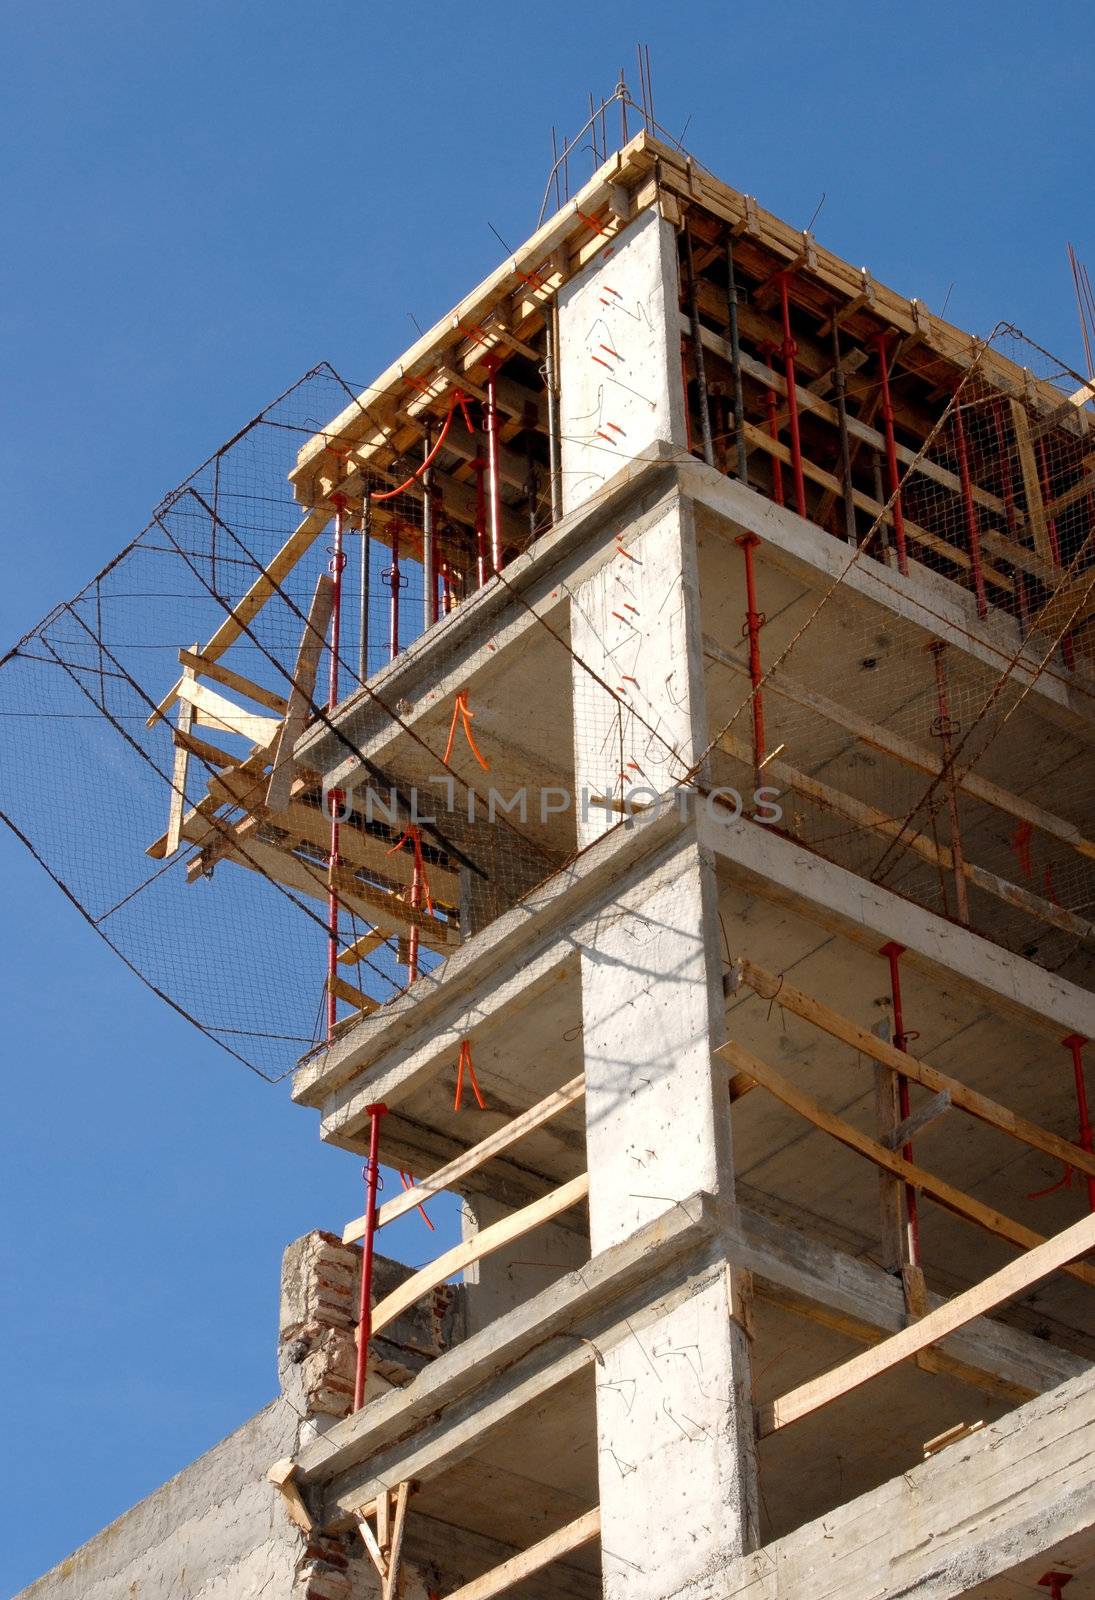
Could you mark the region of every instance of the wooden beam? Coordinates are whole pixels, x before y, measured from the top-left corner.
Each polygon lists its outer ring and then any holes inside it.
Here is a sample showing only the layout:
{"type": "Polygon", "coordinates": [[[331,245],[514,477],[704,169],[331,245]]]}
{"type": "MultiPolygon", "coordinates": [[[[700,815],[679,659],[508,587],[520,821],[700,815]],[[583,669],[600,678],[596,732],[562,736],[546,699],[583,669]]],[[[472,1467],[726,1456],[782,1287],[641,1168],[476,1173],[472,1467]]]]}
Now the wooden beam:
{"type": "MultiPolygon", "coordinates": [[[[748,1074],[791,1109],[850,1149],[892,1173],[952,1213],[1025,1250],[1029,1250],[1045,1242],[1043,1237],[990,1206],[984,1204],[875,1141],[824,1107],[738,1043],[730,1041],[716,1051],[737,1070],[748,1074]]],[[[1095,1286],[1095,1270],[1083,1265],[1071,1265],[1063,1269],[1084,1283],[1095,1286]]]]}
{"type": "MultiPolygon", "coordinates": [[[[800,684],[780,670],[766,679],[765,690],[824,717],[873,748],[891,756],[913,769],[936,776],[942,772],[942,758],[901,735],[800,684]]],[[[971,796],[1032,825],[1067,844],[1084,857],[1095,860],[1095,844],[1084,837],[1075,825],[1048,812],[1036,804],[968,770],[959,777],[959,787],[971,796]]],[[[746,680],[749,676],[748,667],[724,650],[713,639],[704,636],[703,653],[746,680]]]]}
{"type": "Polygon", "coordinates": [[[486,1573],[450,1593],[446,1600],[489,1600],[515,1586],[526,1578],[550,1565],[562,1556],[598,1538],[600,1534],[600,1511],[598,1507],[553,1533],[486,1573]]]}
{"type": "Polygon", "coordinates": [[[501,1248],[585,1200],[588,1194],[588,1174],[584,1173],[537,1200],[473,1235],[420,1270],[377,1304],[373,1311],[372,1332],[376,1334],[412,1305],[423,1295],[469,1265],[501,1248]]]}
{"type": "Polygon", "coordinates": [[[294,745],[307,724],[321,654],[324,649],[334,601],[334,580],[329,574],[323,573],[318,578],[298,650],[293,675],[293,686],[273,757],[273,764],[265,801],[272,810],[282,810],[289,802],[294,763],[294,745]]]}
{"type": "MultiPolygon", "coordinates": [[[[382,1227],[411,1211],[425,1200],[449,1187],[548,1122],[582,1097],[585,1091],[584,1075],[580,1075],[514,1118],[409,1190],[382,1205],[378,1214],[377,1227],[382,1227]]],[[[366,1230],[366,1218],[361,1216],[348,1223],[342,1233],[342,1243],[348,1244],[364,1237],[366,1230]]]]}
{"type": "Polygon", "coordinates": [[[208,677],[251,700],[272,710],[280,717],[285,716],[286,702],[284,698],[266,689],[244,676],[203,655],[196,644],[189,650],[179,650],[179,659],[184,668],[189,668],[194,675],[208,677]]]}
{"type": "MultiPolygon", "coordinates": [[[[952,1109],[953,1103],[948,1090],[943,1090],[915,1110],[885,1135],[882,1142],[890,1149],[899,1149],[952,1109]]],[[[886,1072],[886,1076],[892,1082],[896,1082],[895,1074],[886,1072]]]]}
{"type": "MultiPolygon", "coordinates": [[[[189,753],[185,745],[175,739],[173,768],[169,801],[168,823],[164,844],[163,856],[171,857],[181,844],[185,805],[185,793],[189,761],[189,753]]],[[[193,704],[185,698],[180,705],[177,716],[177,730],[188,736],[192,731],[194,712],[193,704]]],[[[188,666],[184,673],[184,679],[191,685],[194,680],[194,673],[188,666]]]]}
{"type": "Polygon", "coordinates": [[[731,977],[738,977],[764,999],[774,999],[778,993],[779,1004],[873,1060],[935,1092],[947,1090],[954,1106],[1065,1164],[1095,1176],[1095,1155],[1031,1122],[907,1052],[899,1050],[811,996],[746,959],[734,964],[731,977]]]}
{"type": "Polygon", "coordinates": [[[1095,1248],[1095,1215],[1090,1215],[1037,1246],[903,1330],[829,1372],[802,1385],[759,1409],[758,1432],[762,1438],[821,1408],[1019,1294],[1029,1290],[1034,1284],[1095,1248]]]}
{"type": "Polygon", "coordinates": [[[1026,505],[1028,523],[1034,538],[1035,548],[1044,561],[1056,566],[1051,542],[1049,537],[1039,474],[1031,438],[1029,420],[1024,405],[1019,399],[1011,398],[1009,402],[1026,505]]]}
{"type": "Polygon", "coordinates": [[[223,696],[201,684],[192,676],[184,675],[177,688],[177,698],[190,703],[194,709],[194,720],[198,725],[239,736],[260,747],[266,747],[277,733],[279,725],[277,719],[245,711],[223,696]]]}
{"type": "Polygon", "coordinates": [[[365,993],[342,978],[329,976],[325,977],[325,989],[352,1006],[360,1013],[366,1015],[378,1009],[380,1002],[365,993]]]}

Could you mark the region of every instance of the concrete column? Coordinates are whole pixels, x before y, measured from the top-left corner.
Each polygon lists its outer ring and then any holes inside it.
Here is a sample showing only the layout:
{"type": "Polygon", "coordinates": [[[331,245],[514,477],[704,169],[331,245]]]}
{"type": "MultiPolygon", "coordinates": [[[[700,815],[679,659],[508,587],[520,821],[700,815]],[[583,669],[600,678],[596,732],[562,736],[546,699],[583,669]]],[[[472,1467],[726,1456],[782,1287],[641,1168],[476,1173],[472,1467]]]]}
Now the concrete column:
{"type": "Polygon", "coordinates": [[[679,299],[676,240],[673,227],[652,210],[646,210],[559,291],[559,362],[562,501],[565,513],[589,498],[630,459],[642,456],[656,439],[685,446],[685,424],[680,360],[679,299]]]}
{"type": "MultiPolygon", "coordinates": [[[[621,532],[616,555],[574,592],[571,613],[571,642],[580,663],[573,670],[573,712],[579,848],[621,821],[621,812],[597,801],[622,801],[632,789],[662,794],[680,783],[704,747],[703,676],[698,572],[691,507],[674,496],[653,509],[636,525],[621,532]]],[[[652,801],[652,793],[635,795],[635,806],[652,801]]]]}
{"type": "MultiPolygon", "coordinates": [[[[689,822],[673,842],[635,868],[575,936],[581,952],[591,1244],[594,1254],[632,1235],[649,1220],[703,1189],[732,1206],[733,1174],[726,1072],[712,1056],[726,1034],[714,863],[689,822]]],[[[696,1593],[714,1571],[758,1542],[748,1344],[728,1265],[718,1252],[696,1263],[691,1294],[606,1350],[596,1370],[600,1489],[605,1596],[645,1600],[696,1593]]],[[[576,783],[603,789],[614,768],[635,760],[654,789],[669,788],[702,749],[705,728],[694,544],[688,513],[674,501],[622,536],[629,556],[614,562],[575,592],[572,627],[573,648],[613,684],[626,632],[612,630],[625,591],[638,617],[626,671],[636,676],[643,720],[625,713],[574,664],[576,783]]],[[[591,811],[584,841],[620,817],[591,811]]]]}

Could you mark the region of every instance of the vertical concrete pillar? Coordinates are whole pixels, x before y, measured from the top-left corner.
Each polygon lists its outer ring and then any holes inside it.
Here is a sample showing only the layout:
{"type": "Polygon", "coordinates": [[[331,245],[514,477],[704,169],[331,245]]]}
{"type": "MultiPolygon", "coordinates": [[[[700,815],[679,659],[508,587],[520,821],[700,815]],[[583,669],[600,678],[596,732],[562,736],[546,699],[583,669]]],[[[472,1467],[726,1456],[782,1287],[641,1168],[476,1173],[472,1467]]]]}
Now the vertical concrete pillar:
{"type": "Polygon", "coordinates": [[[679,297],[676,241],[673,227],[649,208],[566,283],[559,293],[559,362],[562,505],[565,513],[589,498],[630,459],[641,457],[656,439],[684,446],[685,426],[680,356],[679,297]]]}
{"type": "MultiPolygon", "coordinates": [[[[576,935],[581,949],[591,1243],[594,1254],[628,1237],[646,1222],[703,1188],[732,1205],[733,1175],[726,1073],[712,1056],[725,1034],[715,869],[689,821],[672,843],[638,864],[576,935]]],[[[596,1375],[605,1596],[640,1600],[703,1593],[704,1579],[757,1542],[757,1514],[748,1346],[728,1266],[718,1255],[696,1262],[690,1294],[605,1351],[596,1375]]],[[[699,612],[693,532],[687,508],[673,500],[622,535],[629,557],[611,563],[576,591],[572,616],[573,647],[609,681],[627,633],[612,630],[625,590],[636,610],[633,656],[636,715],[629,715],[574,666],[576,778],[597,790],[632,760],[653,789],[669,788],[702,751],[705,733],[699,612]]],[[[583,843],[621,818],[591,807],[583,843]]]]}

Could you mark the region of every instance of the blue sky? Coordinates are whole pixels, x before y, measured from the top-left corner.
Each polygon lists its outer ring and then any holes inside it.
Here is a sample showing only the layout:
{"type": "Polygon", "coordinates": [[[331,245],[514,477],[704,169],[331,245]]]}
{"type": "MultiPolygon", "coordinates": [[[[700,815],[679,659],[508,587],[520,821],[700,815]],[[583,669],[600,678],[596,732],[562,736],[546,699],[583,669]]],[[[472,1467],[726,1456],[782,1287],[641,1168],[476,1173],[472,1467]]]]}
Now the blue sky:
{"type": "MultiPolygon", "coordinates": [[[[1014,0],[905,7],[880,3],[697,4],[401,6],[244,0],[3,6],[4,251],[0,252],[4,507],[0,648],[75,590],[139,529],[162,494],[294,378],[322,358],[365,382],[497,263],[501,250],[490,224],[513,246],[533,229],[550,159],[550,127],[577,128],[589,89],[607,94],[640,37],[652,45],[657,115],[714,171],[801,228],[821,205],[817,237],[856,264],[977,332],[1005,317],[1079,368],[1082,362],[1065,240],[1095,267],[1088,169],[1094,86],[1091,12],[1075,4],[1031,8],[1014,0]]],[[[284,1243],[313,1226],[337,1228],[360,1208],[360,1162],[319,1145],[314,1116],[232,1064],[129,976],[10,837],[0,837],[0,1005],[7,1051],[0,1142],[8,1366],[3,1535],[0,1539],[0,1593],[15,1591],[247,1417],[273,1395],[278,1263],[284,1243]]],[[[421,1224],[411,1217],[396,1245],[409,1260],[429,1253],[421,1224]]]]}

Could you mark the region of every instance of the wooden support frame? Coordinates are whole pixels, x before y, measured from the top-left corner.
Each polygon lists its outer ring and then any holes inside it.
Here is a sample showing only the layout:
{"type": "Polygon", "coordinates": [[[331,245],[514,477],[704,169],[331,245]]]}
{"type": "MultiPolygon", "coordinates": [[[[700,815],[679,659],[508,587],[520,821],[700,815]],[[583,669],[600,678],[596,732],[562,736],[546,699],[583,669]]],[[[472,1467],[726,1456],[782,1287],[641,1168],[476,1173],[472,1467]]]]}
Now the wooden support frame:
{"type": "MultiPolygon", "coordinates": [[[[445,1253],[413,1275],[375,1306],[372,1319],[372,1334],[377,1334],[423,1295],[466,1267],[503,1247],[586,1200],[589,1187],[588,1173],[583,1173],[539,1199],[501,1219],[445,1253]]],[[[406,1197],[409,1201],[414,1191],[409,1191],[406,1197]]]]}
{"type": "Polygon", "coordinates": [[[1030,1250],[978,1284],[931,1311],[913,1324],[831,1371],[801,1385],[760,1409],[758,1420],[758,1435],[766,1436],[815,1411],[920,1352],[1070,1263],[1095,1248],[1095,1214],[1088,1216],[1030,1250]]]}
{"type": "Polygon", "coordinates": [[[285,715],[287,702],[284,698],[256,684],[248,678],[206,657],[195,643],[190,650],[179,650],[179,660],[185,669],[190,669],[194,676],[209,678],[274,712],[279,718],[285,715]]]}
{"type": "MultiPolygon", "coordinates": [[[[791,1109],[853,1151],[864,1156],[954,1214],[1027,1251],[1046,1242],[1041,1235],[970,1196],[874,1140],[823,1106],[737,1042],[731,1040],[717,1051],[737,1071],[747,1074],[791,1109]]],[[[1064,1268],[1070,1275],[1095,1288],[1095,1269],[1075,1263],[1064,1268]]]]}
{"type": "Polygon", "coordinates": [[[528,1577],[550,1565],[561,1557],[600,1537],[600,1508],[597,1507],[484,1574],[450,1593],[445,1600],[488,1600],[509,1590],[528,1577]]]}
{"type": "Polygon", "coordinates": [[[409,1481],[401,1481],[394,1490],[386,1490],[374,1501],[358,1509],[354,1514],[367,1552],[381,1581],[381,1600],[396,1600],[399,1590],[401,1555],[409,1498],[416,1486],[409,1481]],[[375,1517],[375,1528],[370,1524],[369,1517],[375,1517]]]}
{"type": "Polygon", "coordinates": [[[779,1004],[867,1057],[937,1093],[944,1090],[948,1092],[953,1106],[1071,1167],[1095,1177],[1095,1154],[1033,1123],[914,1056],[895,1047],[779,977],[744,958],[732,964],[732,980],[744,983],[762,998],[772,1000],[778,996],[779,1004]]]}
{"type": "MultiPolygon", "coordinates": [[[[185,795],[189,764],[189,752],[185,744],[175,738],[173,767],[168,815],[168,824],[165,837],[163,855],[170,858],[181,845],[185,806],[185,795]]],[[[177,717],[176,731],[190,736],[193,727],[194,709],[192,702],[186,697],[180,701],[177,717]]],[[[188,664],[184,669],[184,682],[188,688],[196,680],[192,669],[188,664]]]]}
{"type": "MultiPolygon", "coordinates": [[[[377,1228],[382,1227],[406,1214],[434,1195],[446,1189],[482,1166],[558,1115],[585,1094],[585,1075],[579,1075],[446,1164],[429,1177],[383,1205],[378,1213],[377,1228]]],[[[342,1243],[350,1244],[365,1236],[366,1220],[363,1216],[349,1222],[343,1230],[342,1243]]]]}
{"type": "Polygon", "coordinates": [[[292,1457],[286,1457],[278,1461],[268,1470],[267,1477],[282,1496],[286,1511],[294,1523],[306,1534],[310,1534],[315,1528],[314,1522],[295,1481],[296,1464],[292,1457]]]}

